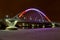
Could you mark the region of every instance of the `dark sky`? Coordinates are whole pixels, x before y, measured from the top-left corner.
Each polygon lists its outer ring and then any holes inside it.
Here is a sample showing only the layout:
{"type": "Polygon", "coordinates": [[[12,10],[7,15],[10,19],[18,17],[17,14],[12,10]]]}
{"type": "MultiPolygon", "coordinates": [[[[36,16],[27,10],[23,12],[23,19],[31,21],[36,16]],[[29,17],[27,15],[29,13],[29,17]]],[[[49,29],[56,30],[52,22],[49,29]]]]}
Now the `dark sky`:
{"type": "Polygon", "coordinates": [[[59,19],[60,15],[60,1],[58,0],[0,0],[0,18],[2,18],[6,15],[8,14],[9,16],[13,17],[14,16],[20,12],[22,12],[24,10],[32,7],[37,8],[41,10],[53,21],[60,22],[60,17],[59,19]]]}

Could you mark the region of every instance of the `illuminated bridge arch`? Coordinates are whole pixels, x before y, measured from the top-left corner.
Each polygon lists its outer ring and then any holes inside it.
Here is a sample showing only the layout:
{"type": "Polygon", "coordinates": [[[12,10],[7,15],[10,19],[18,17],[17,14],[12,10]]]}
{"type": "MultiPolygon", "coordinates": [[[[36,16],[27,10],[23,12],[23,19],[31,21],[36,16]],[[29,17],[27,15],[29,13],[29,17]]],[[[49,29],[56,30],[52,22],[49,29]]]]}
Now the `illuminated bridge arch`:
{"type": "Polygon", "coordinates": [[[30,11],[34,11],[38,12],[42,19],[43,21],[44,19],[42,18],[45,17],[49,23],[50,22],[52,21],[41,11],[35,8],[30,8],[26,10],[21,13],[19,13],[18,17],[21,18],[25,13],[26,15],[26,12],[30,11]],[[44,17],[42,17],[42,16],[43,16],[44,17]]]}

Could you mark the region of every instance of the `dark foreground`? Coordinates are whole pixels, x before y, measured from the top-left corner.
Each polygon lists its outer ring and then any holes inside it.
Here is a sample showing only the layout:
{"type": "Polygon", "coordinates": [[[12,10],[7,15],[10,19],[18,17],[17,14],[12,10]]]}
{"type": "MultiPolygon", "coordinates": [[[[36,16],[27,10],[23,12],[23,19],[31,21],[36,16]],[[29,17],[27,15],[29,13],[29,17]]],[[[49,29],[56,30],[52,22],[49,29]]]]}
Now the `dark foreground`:
{"type": "Polygon", "coordinates": [[[14,30],[8,31],[1,30],[0,33],[0,40],[60,40],[60,28],[41,28],[37,29],[22,29],[16,30],[12,31],[14,30]]]}

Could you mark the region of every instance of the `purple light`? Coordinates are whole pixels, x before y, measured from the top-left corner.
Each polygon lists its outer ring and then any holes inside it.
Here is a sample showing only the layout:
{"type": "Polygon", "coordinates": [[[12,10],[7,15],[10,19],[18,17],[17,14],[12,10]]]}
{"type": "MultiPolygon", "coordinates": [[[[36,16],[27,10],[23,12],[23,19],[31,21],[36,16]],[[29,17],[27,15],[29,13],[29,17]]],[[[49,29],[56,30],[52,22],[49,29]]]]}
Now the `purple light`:
{"type": "Polygon", "coordinates": [[[50,22],[52,21],[41,11],[35,8],[30,8],[24,11],[27,12],[31,10],[33,10],[39,12],[39,14],[42,18],[43,21],[43,17],[40,15],[42,15],[50,22]]]}
{"type": "Polygon", "coordinates": [[[33,10],[39,12],[40,15],[40,13],[45,16],[46,16],[43,12],[39,10],[34,8],[29,8],[31,9],[24,10],[27,12],[31,10],[33,10]]]}
{"type": "Polygon", "coordinates": [[[51,20],[41,11],[35,8],[30,8],[22,12],[19,16],[20,17],[24,16],[22,15],[27,13],[26,12],[33,10],[39,12],[37,13],[41,16],[42,20],[42,22],[44,22],[43,17],[43,16],[49,21],[47,22],[51,22],[51,20]]]}

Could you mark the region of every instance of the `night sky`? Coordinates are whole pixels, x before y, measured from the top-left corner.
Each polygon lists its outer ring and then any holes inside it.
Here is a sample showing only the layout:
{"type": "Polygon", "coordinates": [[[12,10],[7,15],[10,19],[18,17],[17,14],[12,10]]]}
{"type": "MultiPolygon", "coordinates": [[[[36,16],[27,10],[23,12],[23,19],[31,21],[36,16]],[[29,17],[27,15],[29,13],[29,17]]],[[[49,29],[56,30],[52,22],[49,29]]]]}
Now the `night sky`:
{"type": "Polygon", "coordinates": [[[6,15],[10,15],[8,16],[12,17],[16,15],[20,12],[22,12],[24,10],[32,7],[37,8],[44,12],[51,20],[56,22],[60,22],[60,1],[58,0],[0,0],[0,18],[6,17],[4,16],[6,15]]]}

